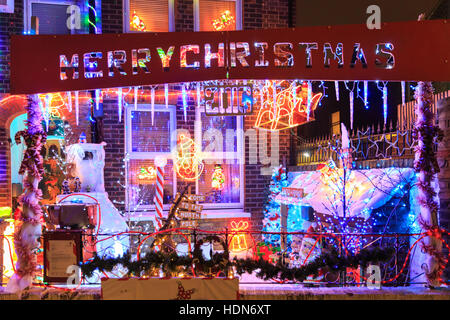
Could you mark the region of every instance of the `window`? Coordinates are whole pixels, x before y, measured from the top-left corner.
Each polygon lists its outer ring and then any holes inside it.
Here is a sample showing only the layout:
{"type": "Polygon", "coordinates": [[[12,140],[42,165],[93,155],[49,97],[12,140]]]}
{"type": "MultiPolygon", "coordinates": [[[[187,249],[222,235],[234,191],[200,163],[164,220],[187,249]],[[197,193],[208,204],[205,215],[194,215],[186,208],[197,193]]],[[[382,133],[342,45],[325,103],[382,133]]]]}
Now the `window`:
{"type": "Polygon", "coordinates": [[[0,0],[0,13],[14,13],[14,0],[0,0]]]}
{"type": "Polygon", "coordinates": [[[203,205],[205,209],[222,208],[243,208],[243,192],[244,188],[243,181],[243,148],[242,144],[243,138],[243,121],[242,117],[228,116],[221,117],[215,116],[207,116],[203,110],[199,110],[196,116],[196,120],[201,122],[200,126],[201,130],[196,132],[196,143],[202,148],[205,166],[203,171],[196,183],[197,194],[201,194],[206,196],[203,205]]]}
{"type": "Polygon", "coordinates": [[[75,33],[78,27],[81,29],[83,25],[76,26],[72,29],[68,29],[68,20],[71,14],[67,12],[69,6],[76,4],[74,1],[65,1],[47,0],[43,1],[39,0],[25,0],[25,7],[24,22],[26,31],[31,31],[31,17],[36,16],[39,21],[39,34],[68,34],[75,33]]]}
{"type": "Polygon", "coordinates": [[[154,161],[157,156],[162,156],[168,159],[167,164],[164,168],[164,194],[163,201],[165,210],[169,209],[176,191],[176,175],[173,169],[173,162],[171,159],[171,151],[176,145],[176,138],[171,133],[175,131],[176,127],[175,118],[175,107],[171,105],[168,109],[164,106],[155,105],[154,122],[152,126],[152,113],[149,106],[145,105],[141,105],[136,109],[132,106],[127,108],[127,126],[126,124],[127,143],[126,148],[128,157],[127,170],[127,208],[131,211],[146,209],[154,209],[156,169],[154,161]]]}
{"type": "Polygon", "coordinates": [[[219,31],[242,30],[242,0],[194,0],[194,25],[195,31],[219,31]]]}
{"type": "Polygon", "coordinates": [[[340,113],[339,111],[331,114],[331,134],[334,135],[339,135],[341,134],[340,127],[340,113]]]}
{"type": "Polygon", "coordinates": [[[144,31],[151,32],[167,32],[174,31],[174,0],[124,0],[124,32],[140,32],[144,31]]]}

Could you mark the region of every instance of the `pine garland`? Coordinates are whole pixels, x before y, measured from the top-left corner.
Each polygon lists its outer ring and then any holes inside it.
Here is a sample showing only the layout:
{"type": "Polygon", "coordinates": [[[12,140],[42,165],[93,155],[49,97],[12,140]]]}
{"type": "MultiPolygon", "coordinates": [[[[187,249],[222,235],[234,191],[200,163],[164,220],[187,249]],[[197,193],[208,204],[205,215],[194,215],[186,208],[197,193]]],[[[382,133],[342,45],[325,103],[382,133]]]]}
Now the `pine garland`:
{"type": "Polygon", "coordinates": [[[274,279],[294,281],[304,281],[308,276],[313,275],[317,276],[324,267],[334,271],[344,271],[348,268],[355,268],[359,266],[365,267],[371,263],[387,262],[394,255],[394,248],[367,248],[354,255],[339,255],[335,249],[323,253],[313,261],[306,265],[298,268],[289,268],[279,262],[275,265],[260,258],[259,260],[247,259],[236,259],[229,262],[227,249],[222,253],[215,253],[210,260],[205,260],[201,252],[200,247],[204,240],[211,241],[220,241],[216,235],[198,241],[193,252],[193,257],[185,256],[179,256],[174,252],[170,253],[156,252],[148,252],[144,257],[137,261],[133,261],[129,252],[122,257],[116,258],[102,258],[95,256],[91,261],[80,265],[83,276],[91,277],[95,270],[110,272],[117,266],[121,265],[127,269],[128,276],[135,276],[140,277],[143,273],[147,273],[151,270],[162,268],[166,274],[177,272],[189,273],[193,266],[197,272],[206,272],[210,275],[221,271],[225,273],[229,268],[234,267],[237,274],[249,273],[258,270],[257,277],[264,279],[274,279]]]}

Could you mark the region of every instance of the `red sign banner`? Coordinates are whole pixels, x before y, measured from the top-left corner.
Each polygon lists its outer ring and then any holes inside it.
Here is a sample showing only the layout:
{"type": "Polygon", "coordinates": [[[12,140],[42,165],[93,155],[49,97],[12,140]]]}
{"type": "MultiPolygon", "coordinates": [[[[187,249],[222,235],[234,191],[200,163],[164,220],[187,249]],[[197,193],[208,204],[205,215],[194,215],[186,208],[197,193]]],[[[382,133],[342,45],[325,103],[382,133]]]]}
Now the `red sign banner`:
{"type": "Polygon", "coordinates": [[[82,90],[223,79],[291,79],[314,80],[450,81],[450,25],[447,20],[386,23],[378,30],[370,30],[364,25],[350,25],[216,32],[188,32],[70,35],[11,36],[11,94],[26,94],[82,90]]]}

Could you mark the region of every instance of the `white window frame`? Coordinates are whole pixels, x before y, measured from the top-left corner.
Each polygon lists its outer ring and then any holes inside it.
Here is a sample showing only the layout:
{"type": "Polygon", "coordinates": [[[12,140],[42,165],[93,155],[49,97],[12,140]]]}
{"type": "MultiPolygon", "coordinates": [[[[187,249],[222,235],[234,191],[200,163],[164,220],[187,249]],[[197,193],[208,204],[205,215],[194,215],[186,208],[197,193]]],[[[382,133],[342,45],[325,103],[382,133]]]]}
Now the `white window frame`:
{"type": "MultiPolygon", "coordinates": [[[[123,32],[126,33],[138,33],[141,31],[131,31],[130,28],[130,0],[123,0],[123,32]]],[[[175,30],[175,22],[174,5],[174,1],[176,0],[165,0],[168,1],[169,16],[168,18],[169,24],[169,32],[174,32],[175,30]]],[[[162,1],[164,0],[159,0],[162,1]]]]}
{"type": "MultiPolygon", "coordinates": [[[[239,185],[240,191],[240,203],[202,203],[205,210],[239,209],[243,210],[244,206],[244,191],[245,187],[244,182],[244,161],[243,130],[244,124],[243,117],[239,116],[236,116],[236,122],[237,126],[236,131],[236,140],[237,142],[236,151],[230,152],[227,149],[222,152],[217,152],[218,156],[222,156],[222,164],[227,165],[227,160],[236,160],[239,165],[240,175],[239,177],[240,181],[239,185]]],[[[195,136],[195,143],[201,148],[202,146],[203,136],[201,120],[201,115],[205,113],[204,108],[198,108],[197,106],[195,121],[196,121],[195,136]]],[[[202,149],[201,151],[205,159],[214,159],[216,153],[212,152],[204,153],[202,149]]],[[[199,183],[196,179],[195,185],[197,195],[199,192],[199,183]]],[[[223,137],[225,142],[226,137],[223,137]]]]}
{"type": "Polygon", "coordinates": [[[7,0],[7,1],[6,5],[0,5],[0,13],[14,13],[14,0],[7,0]]]}
{"type": "MultiPolygon", "coordinates": [[[[158,156],[165,156],[167,159],[172,161],[173,169],[175,165],[173,161],[172,151],[176,146],[176,140],[173,133],[176,129],[176,106],[170,104],[167,109],[165,105],[155,104],[154,109],[155,112],[170,112],[170,152],[132,152],[132,132],[131,111],[151,111],[151,104],[138,104],[136,110],[133,104],[126,106],[126,154],[128,160],[153,160],[158,156]]],[[[173,179],[173,196],[175,196],[177,192],[177,177],[176,172],[174,169],[172,173],[173,179]]],[[[128,190],[126,192],[125,205],[127,211],[132,210],[130,199],[128,199],[128,190]]],[[[138,211],[147,210],[155,210],[155,205],[141,205],[138,211]]],[[[129,177],[128,179],[129,169],[128,171],[129,164],[127,160],[126,167],[126,184],[127,190],[129,183],[128,184],[129,177]]],[[[170,204],[163,204],[163,210],[168,211],[172,205],[170,204]]]]}
{"type": "MultiPolygon", "coordinates": [[[[61,5],[77,5],[76,1],[64,0],[24,0],[24,31],[29,32],[31,31],[32,4],[34,3],[44,4],[61,5]]],[[[74,34],[74,30],[72,29],[70,34],[74,34]]]]}
{"type": "MultiPolygon", "coordinates": [[[[236,8],[235,13],[236,11],[236,30],[242,30],[242,0],[225,0],[223,1],[228,1],[235,2],[236,8]]],[[[200,0],[193,0],[194,2],[194,31],[196,32],[200,31],[200,4],[200,0]]]]}

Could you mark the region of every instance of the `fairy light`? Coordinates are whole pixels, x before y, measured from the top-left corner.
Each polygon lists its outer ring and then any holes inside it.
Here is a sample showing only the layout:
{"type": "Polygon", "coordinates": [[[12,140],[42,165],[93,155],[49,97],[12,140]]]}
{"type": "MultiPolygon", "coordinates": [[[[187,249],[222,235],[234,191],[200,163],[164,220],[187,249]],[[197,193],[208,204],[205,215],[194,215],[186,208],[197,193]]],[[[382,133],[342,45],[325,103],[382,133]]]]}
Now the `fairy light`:
{"type": "Polygon", "coordinates": [[[133,89],[134,89],[134,109],[137,110],[137,105],[138,91],[138,87],[135,86],[133,89]]]}

